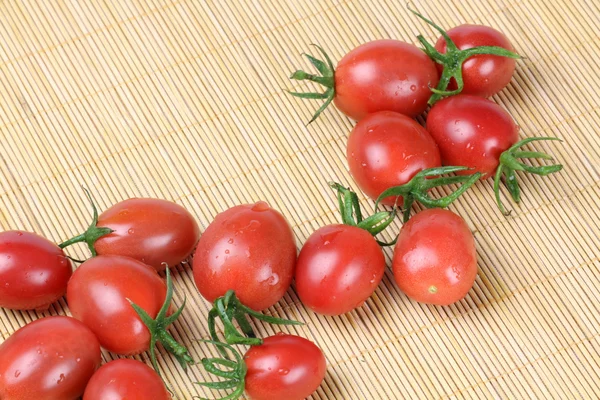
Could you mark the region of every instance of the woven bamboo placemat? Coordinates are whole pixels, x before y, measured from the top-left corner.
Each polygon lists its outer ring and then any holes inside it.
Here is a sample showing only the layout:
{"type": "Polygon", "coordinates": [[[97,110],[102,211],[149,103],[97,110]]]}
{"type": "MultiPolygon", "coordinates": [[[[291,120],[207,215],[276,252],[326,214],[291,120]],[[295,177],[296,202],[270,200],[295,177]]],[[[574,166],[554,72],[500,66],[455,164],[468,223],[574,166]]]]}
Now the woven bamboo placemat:
{"type": "MultiPolygon", "coordinates": [[[[345,161],[345,142],[352,123],[332,108],[310,127],[304,126],[317,104],[291,99],[282,88],[306,89],[305,85],[289,82],[288,73],[305,63],[299,55],[315,42],[326,47],[335,61],[359,43],[378,38],[396,38],[414,42],[418,32],[435,41],[436,34],[405,10],[403,2],[388,0],[210,0],[94,0],[28,1],[0,0],[0,228],[33,230],[58,242],[87,227],[90,211],[79,186],[91,187],[101,209],[130,196],[149,196],[173,200],[188,208],[205,228],[217,212],[241,203],[265,200],[284,213],[293,226],[299,245],[318,227],[338,220],[334,195],[326,184],[329,179],[352,185],[345,161]]],[[[304,310],[293,289],[269,313],[305,321],[304,327],[284,329],[308,337],[322,347],[328,358],[328,375],[313,399],[557,398],[600,399],[600,300],[599,243],[600,87],[599,4],[596,0],[414,1],[414,7],[447,28],[466,22],[487,24],[504,31],[522,56],[510,87],[494,98],[517,119],[523,136],[558,136],[564,143],[538,143],[535,147],[552,154],[566,166],[564,171],[546,178],[523,176],[523,201],[507,219],[495,209],[491,182],[481,182],[451,207],[466,219],[476,238],[480,271],[475,286],[465,300],[448,307],[425,306],[408,300],[395,286],[390,270],[372,298],[360,309],[342,317],[326,318],[304,310]]],[[[174,268],[177,305],[187,296],[188,308],[172,329],[175,337],[189,346],[194,357],[199,360],[209,349],[194,340],[206,337],[207,303],[197,294],[189,265],[174,268]]],[[[195,394],[210,395],[192,382],[207,379],[198,366],[186,373],[169,357],[160,355],[160,362],[178,398],[189,399],[195,394]]],[[[63,299],[46,313],[0,311],[0,334],[3,339],[34,318],[68,311],[63,299]]],[[[274,333],[273,328],[257,325],[261,335],[274,333]]],[[[70,251],[76,257],[86,256],[83,247],[70,251]]]]}

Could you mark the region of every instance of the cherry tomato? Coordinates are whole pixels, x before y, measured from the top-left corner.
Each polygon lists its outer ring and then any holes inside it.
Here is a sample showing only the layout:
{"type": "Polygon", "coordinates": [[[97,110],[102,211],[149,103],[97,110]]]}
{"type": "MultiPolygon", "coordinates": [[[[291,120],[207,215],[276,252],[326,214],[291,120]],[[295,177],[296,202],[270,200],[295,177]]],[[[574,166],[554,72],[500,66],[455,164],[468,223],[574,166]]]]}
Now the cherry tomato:
{"type": "Polygon", "coordinates": [[[68,281],[72,274],[72,266],[61,249],[57,245],[46,239],[33,233],[18,231],[8,231],[0,233],[0,307],[18,310],[28,310],[32,309],[43,310],[48,308],[50,304],[62,297],[66,291],[68,281]]]}
{"type": "MultiPolygon", "coordinates": [[[[348,139],[347,146],[347,156],[350,172],[359,186],[370,198],[375,199],[386,189],[407,183],[416,173],[428,168],[441,166],[440,155],[436,143],[426,130],[413,119],[397,113],[387,111],[383,111],[369,115],[356,124],[348,139]]],[[[390,197],[382,201],[383,204],[393,205],[396,198],[390,197]]]]}
{"type": "Polygon", "coordinates": [[[193,266],[195,283],[203,297],[210,302],[223,295],[229,290],[234,290],[237,296],[243,304],[255,310],[262,310],[271,306],[281,299],[291,284],[294,273],[297,252],[291,227],[283,216],[263,201],[255,204],[235,206],[217,215],[215,219],[207,228],[200,239],[193,260],[193,266]]]}
{"type": "Polygon", "coordinates": [[[74,400],[82,395],[88,381],[100,364],[101,358],[100,346],[94,334],[81,322],[69,317],[55,316],[40,319],[26,325],[17,331],[0,345],[0,399],[5,400],[74,400]]]}
{"type": "Polygon", "coordinates": [[[110,362],[102,366],[91,378],[86,388],[82,400],[169,400],[172,398],[162,381],[159,375],[151,368],[140,361],[128,359],[119,359],[110,362]]]}
{"type": "Polygon", "coordinates": [[[518,141],[518,126],[507,112],[492,101],[471,95],[457,95],[440,101],[434,105],[427,116],[427,129],[438,144],[443,164],[448,165],[457,165],[470,167],[474,169],[462,173],[468,174],[479,172],[483,174],[482,179],[486,179],[494,173],[499,164],[500,155],[518,141]]]}
{"type": "Polygon", "coordinates": [[[339,110],[355,120],[360,120],[369,114],[379,111],[393,111],[413,117],[422,113],[427,108],[427,102],[431,94],[430,87],[435,87],[438,82],[438,75],[435,64],[422,50],[411,44],[396,40],[375,40],[359,46],[344,56],[338,64],[335,73],[335,83],[336,95],[333,102],[339,110]]]}
{"type": "Polygon", "coordinates": [[[339,315],[350,311],[360,306],[373,292],[381,280],[385,269],[385,258],[379,245],[371,234],[365,230],[354,226],[341,224],[322,227],[311,235],[303,246],[298,259],[295,278],[297,292],[304,305],[316,312],[328,315],[339,315]]]}
{"type": "Polygon", "coordinates": [[[449,305],[462,299],[472,287],[476,277],[477,271],[476,249],[473,236],[464,220],[456,214],[447,210],[435,208],[421,211],[409,220],[402,228],[395,248],[392,266],[396,282],[402,291],[409,297],[417,301],[427,303],[439,305],[449,305]]]}
{"type": "Polygon", "coordinates": [[[161,271],[165,268],[164,262],[170,266],[178,264],[191,255],[199,239],[200,231],[197,223],[192,215],[184,208],[177,204],[166,200],[145,198],[134,198],[117,203],[99,216],[98,227],[108,227],[116,231],[97,240],[95,246],[98,254],[117,255],[132,257],[161,271]]]}
{"type": "MultiPolygon", "coordinates": [[[[464,87],[461,93],[485,97],[489,97],[501,91],[510,81],[515,70],[516,60],[511,58],[487,54],[471,56],[463,63],[462,68],[464,87]]],[[[455,44],[461,50],[482,46],[494,46],[501,47],[510,51],[515,51],[507,37],[500,32],[488,26],[464,24],[449,30],[447,33],[455,44]]],[[[441,53],[446,53],[446,40],[441,36],[436,43],[435,48],[441,53]]],[[[453,78],[447,90],[453,90],[457,89],[456,82],[453,78]]],[[[441,75],[443,67],[437,63],[438,70],[441,75]]]]}
{"type": "Polygon", "coordinates": [[[315,391],[320,385],[324,378],[326,371],[326,360],[321,350],[312,342],[301,337],[283,334],[280,334],[265,338],[262,345],[252,347],[245,353],[244,360],[247,366],[247,372],[245,380],[245,386],[246,392],[252,400],[303,400],[315,391]]]}
{"type": "Polygon", "coordinates": [[[73,316],[86,324],[96,335],[102,347],[114,353],[125,355],[137,354],[147,350],[149,346],[150,334],[147,328],[130,304],[128,299],[142,308],[154,319],[166,299],[166,285],[154,268],[128,257],[109,255],[93,257],[85,262],[76,270],[68,284],[67,295],[68,304],[73,316]]]}

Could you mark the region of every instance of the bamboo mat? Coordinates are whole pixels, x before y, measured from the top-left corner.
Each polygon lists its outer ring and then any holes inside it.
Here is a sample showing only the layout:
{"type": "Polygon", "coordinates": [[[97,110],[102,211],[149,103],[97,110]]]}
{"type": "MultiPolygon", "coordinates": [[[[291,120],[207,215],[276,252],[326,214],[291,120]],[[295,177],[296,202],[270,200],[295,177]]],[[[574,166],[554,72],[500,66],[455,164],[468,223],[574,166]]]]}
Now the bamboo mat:
{"type": "MultiPolygon", "coordinates": [[[[190,209],[204,229],[218,212],[236,204],[265,200],[283,212],[293,226],[299,246],[319,226],[338,221],[334,193],[326,186],[329,179],[352,185],[345,161],[345,142],[353,123],[332,108],[310,127],[303,126],[318,105],[289,97],[282,88],[303,90],[309,86],[287,80],[288,73],[307,63],[299,55],[315,42],[327,48],[335,61],[359,43],[378,38],[397,38],[416,43],[417,32],[434,41],[437,35],[405,10],[402,0],[212,0],[90,0],[33,1],[2,0],[0,6],[0,228],[33,230],[58,242],[80,231],[89,223],[90,211],[80,185],[91,188],[101,209],[134,195],[171,199],[190,209]]],[[[552,154],[565,165],[564,171],[546,178],[522,176],[523,200],[509,219],[502,216],[494,206],[491,182],[482,182],[450,207],[466,219],[477,240],[479,276],[467,298],[449,307],[426,306],[408,300],[395,285],[389,270],[375,294],[361,309],[341,317],[322,317],[304,309],[292,288],[270,313],[307,322],[302,328],[283,328],[314,340],[327,353],[328,375],[313,399],[525,399],[600,399],[600,275],[599,244],[600,87],[599,4],[596,0],[488,0],[414,1],[413,6],[446,28],[465,22],[486,24],[504,31],[522,56],[510,87],[494,98],[519,121],[522,136],[558,136],[564,143],[537,143],[535,147],[552,154]]],[[[189,306],[171,331],[198,359],[212,351],[195,340],[208,337],[205,321],[209,305],[197,294],[189,265],[174,268],[177,305],[187,296],[189,306]]],[[[198,366],[185,373],[169,356],[160,355],[160,363],[179,399],[211,395],[192,382],[208,378],[198,366]]],[[[0,311],[0,332],[3,339],[28,322],[45,315],[67,313],[63,299],[47,313],[0,311]]],[[[274,328],[256,325],[260,335],[275,333],[274,328]]],[[[83,247],[70,252],[73,256],[85,257],[83,247]]],[[[361,196],[367,210],[373,206],[361,196]]]]}

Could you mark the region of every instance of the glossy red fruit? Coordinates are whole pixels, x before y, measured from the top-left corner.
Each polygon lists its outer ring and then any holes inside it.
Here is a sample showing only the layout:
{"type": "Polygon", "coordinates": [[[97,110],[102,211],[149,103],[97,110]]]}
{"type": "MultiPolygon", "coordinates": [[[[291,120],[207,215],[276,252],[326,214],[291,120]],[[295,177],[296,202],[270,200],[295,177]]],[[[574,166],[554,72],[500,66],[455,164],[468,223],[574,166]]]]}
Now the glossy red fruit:
{"type": "Polygon", "coordinates": [[[283,334],[280,334],[265,338],[262,345],[251,347],[244,356],[244,360],[247,366],[247,372],[245,380],[245,389],[251,400],[303,400],[317,390],[324,378],[326,371],[326,361],[322,352],[315,344],[308,340],[297,336],[283,334]]]}
{"type": "Polygon", "coordinates": [[[296,290],[303,304],[317,313],[328,315],[339,315],[350,311],[358,307],[371,296],[381,280],[385,269],[385,258],[379,245],[371,234],[365,230],[354,226],[341,224],[325,226],[319,229],[309,237],[302,248],[298,259],[295,278],[296,282],[296,290]]]}
{"type": "MultiPolygon", "coordinates": [[[[382,192],[390,187],[402,185],[406,183],[419,172],[425,169],[440,166],[441,162],[438,147],[429,133],[414,120],[401,114],[388,111],[383,111],[369,115],[356,124],[348,139],[347,146],[347,158],[350,172],[360,188],[364,192],[372,199],[377,199],[382,192]]],[[[396,199],[392,197],[382,200],[382,204],[393,205],[396,199]]]]}
{"type": "Polygon", "coordinates": [[[467,95],[457,95],[440,101],[433,106],[428,115],[427,122],[427,129],[438,145],[443,164],[467,166],[474,169],[461,173],[468,174],[479,172],[483,173],[482,180],[494,174],[499,164],[500,155],[518,141],[518,127],[510,115],[502,108],[492,101],[475,96],[467,95]]]}
{"type": "Polygon", "coordinates": [[[5,400],[75,400],[83,394],[86,385],[101,361],[100,346],[95,336],[85,325],[73,318],[62,316],[55,316],[40,319],[30,323],[18,330],[0,345],[0,399],[5,400]]]}
{"type": "Polygon", "coordinates": [[[99,255],[118,255],[131,257],[151,266],[160,271],[165,269],[165,263],[170,266],[177,265],[191,255],[199,239],[200,231],[197,223],[192,215],[183,207],[175,203],[161,199],[143,198],[134,198],[117,203],[99,216],[97,226],[111,228],[115,232],[101,237],[95,243],[95,247],[99,255]]]}
{"type": "Polygon", "coordinates": [[[140,361],[128,359],[118,359],[103,365],[91,378],[85,390],[83,400],[170,400],[172,397],[168,391],[159,375],[151,368],[140,361]]]}
{"type": "Polygon", "coordinates": [[[68,281],[72,274],[72,265],[63,252],[56,244],[36,234],[22,231],[6,231],[0,233],[0,307],[18,310],[29,310],[33,309],[42,310],[46,309],[65,294],[68,281]]]}
{"type": "MultiPolygon", "coordinates": [[[[461,93],[485,97],[489,97],[501,91],[510,82],[515,69],[516,59],[488,54],[483,54],[470,57],[462,64],[462,73],[465,87],[461,93]]],[[[488,26],[465,24],[450,29],[447,33],[458,48],[462,50],[482,46],[497,46],[514,52],[514,48],[506,36],[500,32],[488,26]]],[[[446,53],[446,40],[441,36],[436,43],[435,48],[441,53],[446,53]]],[[[457,89],[456,82],[453,78],[447,90],[453,90],[457,89]]],[[[440,64],[436,64],[440,74],[443,68],[440,64]]]]}
{"type": "Polygon", "coordinates": [[[67,300],[73,316],[86,324],[94,333],[104,348],[116,354],[129,355],[138,354],[149,349],[150,333],[128,300],[143,308],[152,318],[156,317],[166,298],[166,284],[153,268],[129,257],[109,255],[102,255],[90,259],[82,264],[75,272],[68,285],[67,300]]]}
{"type": "Polygon", "coordinates": [[[359,46],[347,54],[339,61],[335,73],[335,83],[336,95],[333,102],[339,110],[355,120],[360,120],[369,114],[380,111],[392,111],[413,117],[419,115],[426,109],[428,99],[431,94],[430,87],[435,87],[438,82],[438,75],[435,64],[422,50],[411,44],[396,40],[375,40],[359,46]]]}
{"type": "Polygon", "coordinates": [[[200,239],[193,260],[194,279],[197,287],[204,298],[211,302],[223,295],[229,290],[234,290],[237,296],[243,304],[255,310],[262,310],[271,306],[281,299],[289,287],[293,278],[297,253],[292,229],[284,217],[265,202],[235,206],[217,215],[214,220],[207,228],[200,239]]]}
{"type": "Polygon", "coordinates": [[[410,219],[402,228],[395,248],[392,266],[395,279],[400,289],[409,297],[420,302],[441,305],[449,305],[462,299],[472,287],[477,273],[477,264],[475,242],[472,234],[464,220],[456,214],[447,210],[435,208],[421,211],[410,219]]]}

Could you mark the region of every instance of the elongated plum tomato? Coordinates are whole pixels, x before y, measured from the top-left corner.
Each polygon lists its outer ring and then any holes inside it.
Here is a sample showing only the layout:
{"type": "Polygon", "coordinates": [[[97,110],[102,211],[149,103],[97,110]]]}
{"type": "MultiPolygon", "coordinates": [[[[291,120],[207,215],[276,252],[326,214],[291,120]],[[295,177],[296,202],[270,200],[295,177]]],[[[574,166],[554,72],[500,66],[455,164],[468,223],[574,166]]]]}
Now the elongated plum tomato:
{"type": "Polygon", "coordinates": [[[441,305],[449,305],[462,299],[472,287],[476,277],[477,271],[476,249],[473,236],[464,220],[456,214],[447,210],[435,208],[421,211],[410,219],[401,229],[394,252],[392,265],[395,279],[400,289],[409,297],[420,302],[441,305]]]}
{"type": "MultiPolygon", "coordinates": [[[[173,266],[183,261],[192,253],[200,235],[199,227],[193,216],[183,207],[177,204],[166,200],[149,198],[133,198],[117,203],[100,215],[96,224],[74,242],[85,241],[87,236],[97,236],[98,229],[108,228],[115,231],[92,240],[95,249],[99,255],[119,255],[133,258],[153,267],[159,272],[165,269],[165,265],[173,266]]],[[[60,245],[65,248],[66,242],[60,245]]]]}
{"type": "MultiPolygon", "coordinates": [[[[319,98],[325,98],[327,103],[332,100],[338,109],[354,120],[360,120],[369,114],[379,111],[393,111],[413,117],[425,111],[431,92],[430,88],[438,85],[438,73],[434,62],[419,48],[411,44],[396,40],[375,40],[359,46],[348,53],[340,60],[334,73],[332,64],[322,62],[326,69],[325,78],[299,71],[292,75],[292,79],[314,81],[324,85],[327,91],[319,98]]],[[[308,97],[298,93],[291,93],[299,97],[308,97]]],[[[313,119],[323,110],[319,110],[313,119]]]]}
{"type": "Polygon", "coordinates": [[[354,226],[339,224],[325,226],[314,232],[308,239],[303,246],[298,259],[295,276],[297,293],[304,305],[318,313],[329,315],[339,315],[350,311],[356,308],[369,298],[381,280],[385,269],[385,258],[379,245],[371,234],[365,230],[354,226]]]}
{"type": "Polygon", "coordinates": [[[154,268],[128,257],[109,255],[102,255],[89,259],[77,268],[68,284],[67,297],[68,304],[73,316],[80,320],[92,330],[104,348],[116,354],[127,355],[138,354],[149,349],[150,332],[132,307],[128,299],[142,308],[154,319],[166,299],[166,285],[154,268]]]}
{"type": "Polygon", "coordinates": [[[72,266],[61,249],[57,245],[46,239],[33,233],[18,231],[5,231],[0,234],[0,307],[18,310],[47,309],[49,305],[57,300],[66,293],[67,283],[72,274],[72,266]]]}
{"type": "Polygon", "coordinates": [[[160,376],[151,368],[140,361],[128,359],[118,359],[103,365],[91,378],[86,388],[82,400],[170,400],[172,397],[167,390],[160,376]]]}
{"type": "Polygon", "coordinates": [[[479,172],[483,173],[482,180],[490,177],[496,170],[499,164],[500,155],[518,141],[518,127],[510,115],[498,105],[492,101],[475,96],[462,94],[441,100],[432,107],[427,118],[427,129],[438,145],[443,165],[461,165],[474,169],[457,173],[470,174],[474,172],[479,172]]]}
{"type": "MultiPolygon", "coordinates": [[[[441,166],[440,154],[437,145],[429,133],[413,119],[397,113],[387,111],[383,111],[369,115],[356,124],[349,136],[347,144],[347,156],[350,172],[363,192],[373,199],[377,199],[382,192],[390,187],[405,184],[417,173],[428,168],[441,166]]],[[[387,205],[394,205],[395,198],[390,197],[381,202],[387,205]]]]}
{"type": "Polygon", "coordinates": [[[324,378],[326,371],[326,360],[321,350],[312,342],[304,338],[292,335],[278,334],[264,339],[263,344],[251,347],[246,353],[244,358],[247,368],[245,383],[246,392],[252,400],[302,400],[317,390],[324,378]]]}
{"type": "Polygon", "coordinates": [[[42,400],[75,400],[83,394],[86,385],[100,364],[101,358],[100,346],[94,334],[83,324],[74,318],[62,316],[54,316],[37,320],[26,325],[17,331],[0,345],[0,400],[25,400],[29,399],[42,400]]]}
{"type": "MultiPolygon", "coordinates": [[[[461,93],[485,97],[489,97],[501,91],[510,81],[515,70],[516,60],[512,58],[488,54],[470,56],[462,65],[462,72],[464,87],[461,93]]],[[[514,52],[514,48],[506,36],[500,32],[488,26],[466,24],[450,29],[447,33],[460,51],[481,46],[497,46],[514,52]]],[[[446,41],[441,35],[434,47],[441,53],[446,53],[446,41]]],[[[453,78],[447,90],[453,90],[457,89],[456,82],[453,78]]],[[[442,64],[436,64],[440,75],[443,69],[442,64]]]]}
{"type": "Polygon", "coordinates": [[[284,217],[265,202],[260,202],[254,204],[240,205],[231,208],[217,215],[214,220],[207,228],[200,239],[193,260],[193,268],[195,283],[203,297],[210,302],[223,295],[229,290],[234,290],[241,302],[245,305],[257,311],[270,307],[282,298],[289,287],[293,278],[297,253],[292,229],[284,217]]]}

